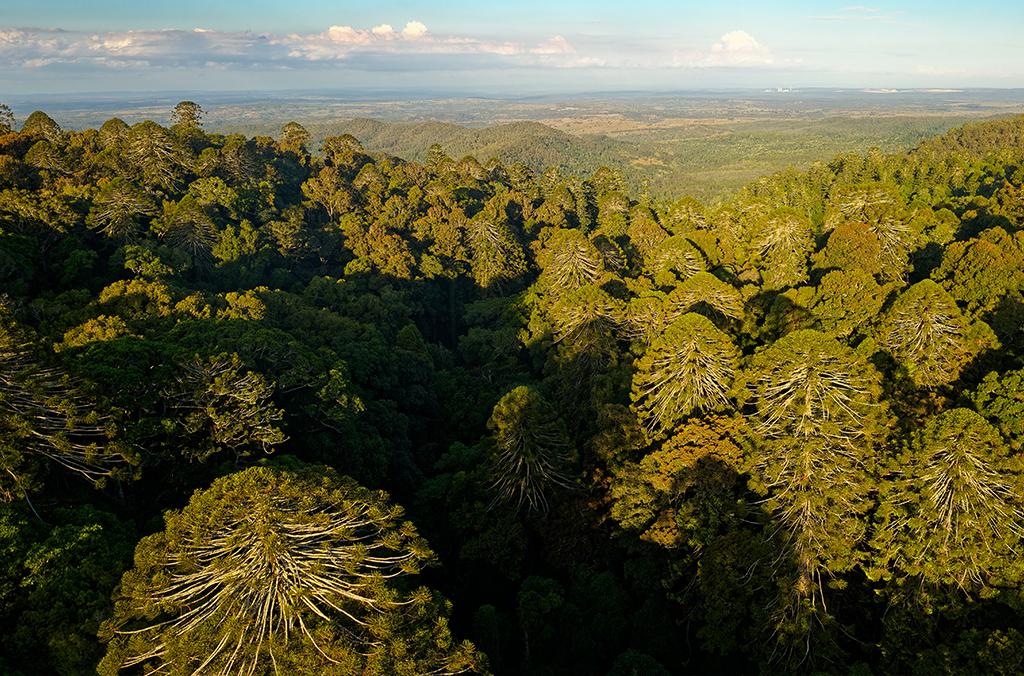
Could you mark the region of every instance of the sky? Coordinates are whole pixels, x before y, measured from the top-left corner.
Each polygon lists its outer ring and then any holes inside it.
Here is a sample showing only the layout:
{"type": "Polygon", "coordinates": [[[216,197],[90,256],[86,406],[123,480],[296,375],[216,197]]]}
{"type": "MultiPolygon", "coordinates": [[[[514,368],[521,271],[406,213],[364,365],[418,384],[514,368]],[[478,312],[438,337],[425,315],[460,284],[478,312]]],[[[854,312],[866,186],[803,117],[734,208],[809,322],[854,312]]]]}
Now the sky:
{"type": "Polygon", "coordinates": [[[575,0],[464,1],[354,0],[89,0],[1,0],[0,5],[0,95],[140,91],[245,91],[353,88],[563,92],[804,87],[867,88],[1024,88],[1024,3],[1019,0],[975,0],[969,3],[940,0],[894,0],[867,5],[794,0],[641,0],[637,3],[575,0]]]}

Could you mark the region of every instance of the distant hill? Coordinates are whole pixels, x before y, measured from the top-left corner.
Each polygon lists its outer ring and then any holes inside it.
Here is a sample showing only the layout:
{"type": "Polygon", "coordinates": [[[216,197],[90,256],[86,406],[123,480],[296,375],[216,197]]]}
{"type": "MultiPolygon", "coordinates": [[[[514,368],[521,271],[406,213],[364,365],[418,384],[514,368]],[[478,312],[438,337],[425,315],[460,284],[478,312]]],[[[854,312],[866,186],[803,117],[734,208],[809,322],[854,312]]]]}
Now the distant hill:
{"type": "MultiPolygon", "coordinates": [[[[367,151],[387,153],[411,161],[425,162],[431,144],[439,143],[447,155],[456,160],[471,154],[482,163],[495,156],[509,167],[517,161],[539,173],[550,167],[557,167],[562,173],[586,177],[602,166],[621,170],[634,178],[638,187],[644,175],[636,169],[637,159],[643,159],[650,163],[664,162],[669,154],[652,144],[618,140],[600,135],[576,136],[537,122],[523,121],[481,128],[470,128],[442,122],[390,123],[364,118],[332,122],[311,122],[302,124],[311,135],[311,150],[317,152],[323,139],[348,133],[358,139],[367,151]]],[[[260,135],[279,136],[279,126],[254,124],[211,128],[220,133],[237,132],[252,136],[260,135]]]]}
{"type": "Polygon", "coordinates": [[[985,159],[992,155],[996,155],[1006,150],[1021,149],[1024,145],[1024,116],[1008,118],[980,123],[966,124],[943,135],[925,141],[913,152],[919,156],[935,160],[950,156],[958,156],[970,159],[985,159]]]}

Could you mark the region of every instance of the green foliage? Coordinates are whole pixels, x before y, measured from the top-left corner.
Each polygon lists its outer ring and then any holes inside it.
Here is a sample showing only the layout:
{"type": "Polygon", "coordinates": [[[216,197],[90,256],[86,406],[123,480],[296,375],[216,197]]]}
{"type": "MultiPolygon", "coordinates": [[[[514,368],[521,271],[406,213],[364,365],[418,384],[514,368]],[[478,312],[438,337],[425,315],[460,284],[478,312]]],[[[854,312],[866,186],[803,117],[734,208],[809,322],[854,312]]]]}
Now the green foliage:
{"type": "Polygon", "coordinates": [[[225,478],[195,495],[184,510],[166,515],[166,529],[139,542],[134,568],[123,577],[113,619],[102,626],[101,633],[111,643],[98,671],[111,674],[136,664],[167,668],[276,673],[278,659],[285,665],[318,665],[328,673],[409,673],[414,664],[420,674],[465,672],[480,658],[470,644],[454,645],[446,625],[447,605],[425,588],[402,595],[389,580],[417,572],[434,557],[422,538],[383,493],[373,493],[328,471],[311,468],[295,473],[255,468],[225,478]]]}
{"type": "Polygon", "coordinates": [[[551,322],[556,342],[562,343],[568,351],[576,353],[591,351],[604,351],[608,349],[615,330],[622,322],[623,311],[622,304],[599,287],[587,285],[566,293],[551,312],[551,322]]]}
{"type": "Polygon", "coordinates": [[[701,315],[689,313],[672,323],[659,338],[654,341],[643,357],[633,378],[632,398],[641,422],[650,437],[655,438],[674,428],[695,411],[712,412],[728,406],[728,393],[735,370],[738,353],[731,339],[701,315]]]}
{"type": "Polygon", "coordinates": [[[711,542],[734,522],[737,514],[742,511],[732,493],[738,485],[748,433],[741,420],[719,416],[708,416],[678,428],[672,436],[638,463],[626,463],[617,473],[610,489],[614,499],[611,514],[625,529],[638,531],[641,539],[672,549],[686,546],[701,547],[711,542]]]}
{"type": "Polygon", "coordinates": [[[861,517],[870,507],[868,497],[873,485],[871,475],[877,461],[876,450],[887,434],[887,411],[880,403],[881,387],[879,374],[851,349],[814,330],[793,331],[754,357],[745,374],[751,396],[753,428],[762,438],[750,455],[751,487],[766,495],[765,507],[786,527],[790,535],[789,545],[798,559],[798,575],[794,588],[796,596],[813,598],[821,594],[821,573],[841,573],[853,567],[861,556],[854,548],[864,535],[867,525],[861,517]]]}
{"type": "Polygon", "coordinates": [[[1024,467],[1017,456],[1010,453],[996,429],[976,413],[967,409],[958,408],[946,411],[932,419],[895,463],[893,481],[883,498],[882,526],[872,544],[880,557],[880,569],[919,577],[931,584],[948,584],[971,589],[992,585],[1017,584],[1024,573],[1015,554],[1023,534],[1024,467]]]}
{"type": "Polygon", "coordinates": [[[0,103],[0,134],[7,134],[11,133],[15,124],[15,119],[13,114],[9,107],[6,104],[0,103]]]}
{"type": "Polygon", "coordinates": [[[485,209],[467,223],[466,234],[471,253],[471,264],[473,277],[482,289],[501,289],[524,273],[526,268],[525,255],[508,222],[507,217],[499,208],[498,202],[492,200],[485,209]]]}
{"type": "Polygon", "coordinates": [[[646,260],[646,269],[657,285],[671,287],[689,278],[706,269],[706,263],[700,252],[685,238],[681,236],[673,236],[664,240],[654,249],[646,260]]]}
{"type": "Polygon", "coordinates": [[[1000,374],[996,372],[989,373],[973,392],[969,392],[968,396],[978,413],[984,417],[998,429],[1014,451],[1019,451],[1024,441],[1024,400],[1020,397],[1024,389],[1024,372],[1017,370],[1000,374]]]}
{"type": "Polygon", "coordinates": [[[151,240],[139,245],[127,245],[121,249],[112,257],[111,262],[123,261],[124,268],[141,277],[151,279],[179,275],[191,268],[191,260],[187,253],[164,246],[156,246],[151,240]]]}
{"type": "Polygon", "coordinates": [[[132,126],[125,136],[126,153],[136,174],[147,184],[153,184],[167,190],[172,190],[179,185],[188,160],[188,155],[169,131],[151,121],[145,121],[132,126]]]}
{"type": "Polygon", "coordinates": [[[487,426],[493,433],[495,449],[491,462],[494,481],[492,488],[499,498],[506,499],[515,504],[517,510],[525,505],[529,511],[546,513],[548,509],[547,491],[556,486],[566,488],[572,485],[565,466],[573,451],[563,423],[554,410],[542,397],[529,387],[520,386],[505,395],[495,407],[487,426]]]}
{"type": "Polygon", "coordinates": [[[91,636],[106,618],[104,673],[416,674],[487,670],[481,655],[448,630],[473,627],[501,674],[586,676],[622,672],[1014,672],[1022,608],[1019,373],[1024,315],[1020,129],[1024,118],[968,128],[908,153],[885,155],[883,137],[915,143],[921,122],[873,115],[850,119],[688,123],[628,116],[601,119],[616,139],[573,136],[531,123],[465,131],[434,123],[395,128],[370,122],[287,124],[275,138],[205,133],[201,107],[180,103],[171,128],[111,119],[98,130],[65,132],[42,112],[31,117],[23,133],[0,133],[0,484],[0,672],[85,674],[104,650],[91,636]],[[710,178],[725,160],[736,181],[761,167],[808,166],[762,176],[719,204],[667,189],[692,181],[691,160],[710,178]],[[430,536],[436,557],[395,507],[336,472],[413,501],[409,519],[430,536]],[[442,564],[426,579],[460,602],[458,610],[405,575],[428,562],[442,564]],[[146,532],[112,611],[107,600],[136,537],[146,532]],[[380,142],[413,143],[425,164],[382,154],[380,142]],[[785,162],[772,154],[783,145],[797,153],[785,162]]]}
{"type": "Polygon", "coordinates": [[[931,273],[931,278],[939,283],[955,300],[966,305],[966,309],[971,316],[979,316],[992,310],[1005,295],[1018,291],[1024,284],[1024,234],[1018,233],[1011,236],[999,227],[981,233],[981,237],[964,242],[952,242],[946,247],[941,265],[931,273]]]}
{"type": "Polygon", "coordinates": [[[881,249],[880,240],[868,224],[855,222],[841,222],[829,234],[827,244],[823,250],[812,257],[816,268],[830,270],[860,271],[874,276],[882,273],[881,249]]]}
{"type": "Polygon", "coordinates": [[[171,115],[171,119],[173,123],[187,129],[195,129],[202,126],[201,118],[206,113],[199,105],[191,101],[181,101],[174,108],[171,115]]]}
{"type": "Polygon", "coordinates": [[[542,268],[541,283],[551,296],[555,297],[598,282],[603,272],[603,257],[594,244],[579,231],[560,229],[545,242],[545,248],[538,257],[542,268]]]}
{"type": "Polygon", "coordinates": [[[669,676],[670,672],[655,659],[641,652],[634,650],[628,650],[617,657],[611,669],[606,676],[669,676]]]}
{"type": "Polygon", "coordinates": [[[821,279],[809,304],[808,309],[817,321],[817,328],[822,332],[842,340],[861,331],[878,315],[894,285],[879,286],[870,273],[855,267],[850,269],[832,270],[821,279]]]}
{"type": "Polygon", "coordinates": [[[7,501],[27,495],[26,491],[38,489],[39,477],[47,463],[52,463],[99,485],[112,475],[124,476],[128,465],[120,446],[112,440],[115,429],[109,416],[99,410],[95,402],[62,369],[42,363],[34,353],[31,337],[12,320],[6,311],[0,309],[0,432],[0,498],[7,501]]]}
{"type": "Polygon", "coordinates": [[[778,289],[795,286],[807,280],[807,258],[813,245],[811,225],[806,217],[791,208],[783,208],[772,211],[759,219],[753,237],[752,245],[760,254],[761,263],[760,269],[765,288],[778,289]]]}
{"type": "Polygon", "coordinates": [[[966,364],[984,348],[997,346],[995,338],[982,322],[976,323],[980,330],[972,331],[953,299],[932,280],[923,280],[900,294],[882,319],[880,327],[880,344],[904,366],[913,382],[919,387],[930,388],[949,383],[957,378],[966,364]]]}
{"type": "Polygon", "coordinates": [[[8,564],[0,573],[0,614],[6,628],[3,644],[9,668],[29,673],[54,673],[66,676],[95,673],[95,666],[103,654],[95,640],[100,618],[110,612],[109,596],[130,561],[132,547],[137,537],[131,524],[122,522],[113,515],[90,507],[62,508],[47,516],[55,525],[42,525],[26,508],[10,504],[0,506],[0,547],[8,564]]]}
{"type": "Polygon", "coordinates": [[[281,134],[282,138],[281,143],[282,147],[298,154],[305,153],[310,139],[310,135],[303,126],[293,121],[288,123],[281,128],[281,134]]]}
{"type": "Polygon", "coordinates": [[[668,297],[670,312],[669,316],[673,319],[681,315],[692,312],[706,316],[721,328],[725,328],[733,321],[741,321],[744,314],[743,300],[741,294],[731,285],[706,272],[700,272],[686,280],[672,291],[668,297]]]}
{"type": "Polygon", "coordinates": [[[226,447],[238,455],[246,455],[257,449],[269,452],[272,446],[280,444],[287,438],[277,424],[282,418],[284,413],[269,402],[273,388],[260,373],[246,372],[238,355],[222,355],[203,360],[197,355],[178,364],[175,378],[160,392],[165,404],[173,413],[176,423],[189,439],[182,445],[189,459],[205,460],[212,454],[226,447]]]}
{"type": "Polygon", "coordinates": [[[53,143],[59,142],[63,133],[59,125],[48,115],[42,111],[38,110],[30,114],[23,124],[21,130],[22,135],[30,135],[43,138],[53,143]]]}

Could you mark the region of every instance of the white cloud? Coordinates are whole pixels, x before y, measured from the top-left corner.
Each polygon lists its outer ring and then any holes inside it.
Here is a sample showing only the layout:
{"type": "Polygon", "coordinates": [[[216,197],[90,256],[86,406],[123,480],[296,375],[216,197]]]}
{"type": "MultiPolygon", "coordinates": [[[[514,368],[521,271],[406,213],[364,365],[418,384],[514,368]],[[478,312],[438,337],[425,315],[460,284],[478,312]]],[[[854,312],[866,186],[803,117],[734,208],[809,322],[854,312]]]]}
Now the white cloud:
{"type": "Polygon", "coordinates": [[[576,50],[571,46],[563,36],[558,35],[538,45],[538,47],[531,50],[533,53],[542,54],[575,54],[576,50]]]}
{"type": "Polygon", "coordinates": [[[364,44],[370,44],[379,39],[386,39],[375,31],[358,30],[348,26],[331,26],[325,34],[321,34],[331,41],[339,43],[364,44]]]}
{"type": "Polygon", "coordinates": [[[762,54],[767,53],[767,49],[761,45],[749,34],[742,30],[738,30],[723,35],[720,42],[712,46],[712,51],[717,53],[726,52],[740,54],[746,54],[755,53],[762,54]]]}
{"type": "Polygon", "coordinates": [[[762,66],[774,63],[774,58],[767,47],[762,45],[750,34],[741,29],[724,34],[718,42],[707,49],[678,50],[674,52],[673,65],[681,67],[696,68],[762,66]]]}
{"type": "Polygon", "coordinates": [[[428,30],[426,26],[420,22],[416,21],[409,21],[401,33],[402,36],[408,39],[420,38],[428,35],[428,30]]]}
{"type": "Polygon", "coordinates": [[[390,24],[382,24],[367,31],[347,26],[333,26],[324,34],[309,36],[304,39],[297,36],[291,36],[296,42],[309,41],[314,42],[325,36],[334,42],[358,45],[367,45],[399,39],[411,41],[422,40],[432,41],[433,37],[426,26],[418,21],[409,21],[401,32],[396,32],[390,24]]]}
{"type": "Polygon", "coordinates": [[[471,41],[480,52],[508,56],[520,54],[524,51],[522,46],[516,43],[511,42],[497,43],[488,43],[471,41]]]}

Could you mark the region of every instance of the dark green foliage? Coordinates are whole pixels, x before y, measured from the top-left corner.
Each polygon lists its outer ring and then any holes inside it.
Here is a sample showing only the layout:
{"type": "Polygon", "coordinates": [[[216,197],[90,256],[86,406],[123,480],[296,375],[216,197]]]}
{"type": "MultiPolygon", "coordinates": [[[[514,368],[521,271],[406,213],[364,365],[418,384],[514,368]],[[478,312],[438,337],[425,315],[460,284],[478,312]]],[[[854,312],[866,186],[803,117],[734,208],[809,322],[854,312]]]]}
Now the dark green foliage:
{"type": "Polygon", "coordinates": [[[879,312],[892,289],[892,285],[880,286],[870,274],[861,269],[855,267],[849,270],[843,269],[830,271],[821,279],[807,308],[816,321],[818,330],[838,338],[846,338],[861,331],[879,312]]]}
{"type": "Polygon", "coordinates": [[[855,569],[864,557],[858,546],[867,533],[866,513],[871,509],[879,447],[886,437],[887,411],[879,400],[881,393],[880,375],[851,349],[816,331],[806,330],[790,333],[754,357],[745,375],[750,386],[754,430],[759,437],[749,455],[750,487],[765,496],[764,506],[785,532],[776,544],[783,549],[775,561],[782,581],[771,620],[784,627],[777,638],[781,665],[792,667],[801,643],[814,643],[813,655],[832,653],[830,632],[833,619],[829,614],[824,588],[829,577],[855,569]]]}
{"type": "Polygon", "coordinates": [[[172,112],[171,118],[174,123],[186,129],[194,129],[202,126],[201,119],[205,112],[200,105],[190,101],[182,101],[175,106],[172,112]]]}
{"type": "MultiPolygon", "coordinates": [[[[471,132],[495,153],[474,156],[441,124],[410,125],[423,147],[422,164],[368,150],[392,131],[364,121],[367,138],[289,122],[275,138],[205,133],[198,104],[181,102],[172,127],[110,119],[100,130],[64,131],[43,113],[32,114],[20,134],[0,115],[0,672],[93,673],[104,649],[94,635],[102,620],[109,643],[102,673],[197,672],[422,674],[473,670],[513,676],[721,673],[1012,673],[1019,671],[1024,493],[1020,463],[1024,301],[1021,119],[974,126],[901,155],[851,153],[758,179],[722,204],[634,191],[641,175],[614,162],[574,177],[590,145],[528,123],[471,132]],[[500,149],[533,131],[550,142],[548,154],[520,164],[504,160],[500,149]],[[428,591],[405,577],[426,562],[428,591]],[[490,663],[453,636],[475,636],[490,663]],[[330,530],[354,514],[363,524],[330,530]],[[132,546],[136,568],[121,578],[132,546]]],[[[736,125],[723,143],[757,157],[764,142],[736,125]]]]}
{"type": "Polygon", "coordinates": [[[48,115],[42,111],[38,110],[30,114],[22,125],[21,134],[30,135],[43,138],[51,142],[59,142],[62,132],[60,126],[48,115]]]}
{"type": "Polygon", "coordinates": [[[655,438],[674,428],[688,416],[697,411],[706,413],[724,408],[728,405],[728,396],[735,370],[737,352],[731,340],[707,319],[694,313],[688,313],[670,325],[660,337],[654,341],[639,364],[633,383],[632,397],[639,417],[649,436],[655,438]]]}
{"type": "Polygon", "coordinates": [[[100,619],[110,612],[109,597],[124,569],[130,564],[132,548],[137,537],[132,524],[121,521],[114,515],[88,506],[58,509],[46,515],[52,524],[42,524],[24,503],[0,504],[0,548],[6,564],[0,570],[0,617],[5,630],[2,644],[8,670],[26,673],[51,673],[69,676],[92,674],[103,650],[95,641],[100,619]]]}
{"type": "Polygon", "coordinates": [[[0,442],[0,496],[5,500],[17,499],[40,487],[40,477],[50,465],[58,466],[100,486],[111,476],[126,478],[131,475],[130,464],[138,464],[133,454],[116,440],[116,427],[109,413],[102,410],[67,373],[40,360],[32,343],[32,336],[13,321],[5,310],[0,309],[0,442]]]}
{"type": "Polygon", "coordinates": [[[1014,451],[1019,451],[1024,440],[1024,378],[1024,372],[1017,370],[1000,374],[995,372],[989,373],[973,392],[967,394],[977,411],[998,429],[1014,451]]]}
{"type": "Polygon", "coordinates": [[[789,207],[775,210],[757,219],[752,239],[752,247],[759,252],[761,263],[761,275],[767,288],[781,289],[798,285],[807,279],[807,258],[812,246],[812,230],[807,218],[789,207]]]}
{"type": "Polygon", "coordinates": [[[9,107],[5,104],[0,103],[0,134],[10,134],[15,124],[15,119],[12,112],[9,107]]]}
{"type": "Polygon", "coordinates": [[[504,396],[495,407],[488,424],[493,433],[495,452],[491,461],[494,480],[493,490],[499,497],[514,503],[517,510],[525,506],[531,511],[548,512],[547,492],[557,487],[567,488],[571,483],[564,466],[571,455],[572,448],[562,422],[549,404],[532,389],[521,386],[504,396]]]}
{"type": "Polygon", "coordinates": [[[125,240],[132,244],[138,239],[141,218],[154,212],[154,208],[150,199],[131,183],[119,177],[111,180],[105,185],[101,194],[95,201],[90,216],[91,224],[112,239],[125,240]]]}
{"type": "Polygon", "coordinates": [[[919,387],[930,388],[949,383],[957,378],[968,362],[985,348],[997,347],[995,337],[984,322],[969,325],[956,303],[944,290],[931,280],[923,280],[898,296],[880,323],[879,343],[906,369],[913,382],[919,387]]]}

